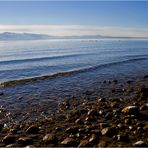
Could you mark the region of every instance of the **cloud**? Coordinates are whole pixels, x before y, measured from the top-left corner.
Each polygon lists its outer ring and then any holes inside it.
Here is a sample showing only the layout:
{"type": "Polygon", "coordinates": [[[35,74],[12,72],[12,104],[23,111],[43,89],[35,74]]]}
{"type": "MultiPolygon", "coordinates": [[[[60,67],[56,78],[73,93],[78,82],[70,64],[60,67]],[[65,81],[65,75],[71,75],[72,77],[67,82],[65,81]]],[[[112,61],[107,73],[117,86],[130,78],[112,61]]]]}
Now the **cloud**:
{"type": "Polygon", "coordinates": [[[0,32],[15,32],[20,33],[24,32],[31,33],[39,33],[52,35],[63,36],[81,35],[106,35],[111,36],[136,37],[148,37],[148,28],[136,28],[118,27],[102,27],[90,25],[0,25],[0,32]]]}

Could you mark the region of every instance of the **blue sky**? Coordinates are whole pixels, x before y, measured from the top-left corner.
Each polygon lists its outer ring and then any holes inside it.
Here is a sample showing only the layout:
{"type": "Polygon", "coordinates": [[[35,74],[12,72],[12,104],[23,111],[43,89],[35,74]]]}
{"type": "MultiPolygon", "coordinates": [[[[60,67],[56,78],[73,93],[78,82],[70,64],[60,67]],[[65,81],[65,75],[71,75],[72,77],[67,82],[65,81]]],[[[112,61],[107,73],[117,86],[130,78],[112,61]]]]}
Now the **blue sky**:
{"type": "Polygon", "coordinates": [[[101,33],[107,29],[105,34],[109,33],[110,36],[111,30],[116,31],[115,35],[121,35],[126,30],[127,32],[132,31],[131,35],[144,36],[148,36],[148,1],[137,2],[132,1],[116,2],[86,1],[88,2],[82,1],[83,2],[78,1],[68,2],[53,2],[49,1],[39,2],[28,2],[11,2],[13,1],[5,2],[0,1],[0,31],[11,31],[11,25],[14,32],[17,27],[16,31],[21,31],[21,27],[23,31],[28,31],[35,32],[37,31],[45,33],[45,28],[51,32],[55,33],[57,36],[58,32],[64,35],[64,29],[70,36],[70,32],[77,34],[79,31],[81,34],[88,34],[95,33],[97,29],[99,31],[102,27],[102,31],[101,33]],[[57,27],[59,29],[56,33],[57,27]],[[35,30],[33,26],[37,29],[35,30]],[[87,33],[87,29],[89,32],[87,33]]]}

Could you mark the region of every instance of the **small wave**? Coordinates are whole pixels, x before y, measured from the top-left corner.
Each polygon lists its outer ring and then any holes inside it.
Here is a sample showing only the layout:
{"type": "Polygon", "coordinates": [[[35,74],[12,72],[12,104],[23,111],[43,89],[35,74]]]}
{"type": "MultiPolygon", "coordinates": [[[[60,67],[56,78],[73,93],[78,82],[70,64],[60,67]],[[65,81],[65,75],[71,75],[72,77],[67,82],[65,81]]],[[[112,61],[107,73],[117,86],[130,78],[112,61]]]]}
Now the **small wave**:
{"type": "Polygon", "coordinates": [[[0,64],[10,64],[11,62],[11,64],[15,63],[26,62],[33,62],[47,60],[55,59],[59,59],[68,58],[81,56],[90,54],[89,55],[91,54],[89,53],[81,53],[83,54],[78,54],[64,55],[59,56],[47,57],[36,58],[30,59],[22,59],[14,60],[4,61],[0,61],[0,64]]]}
{"type": "Polygon", "coordinates": [[[116,62],[108,63],[103,64],[94,66],[81,69],[74,70],[70,71],[61,72],[50,75],[48,75],[36,77],[24,79],[16,80],[9,81],[0,83],[0,87],[4,87],[11,86],[19,84],[23,84],[27,83],[34,82],[38,81],[43,80],[51,79],[64,76],[68,76],[74,74],[85,72],[95,70],[99,68],[103,68],[108,67],[114,65],[118,65],[123,63],[127,63],[135,61],[147,60],[148,58],[132,58],[134,59],[130,59],[116,62]]]}

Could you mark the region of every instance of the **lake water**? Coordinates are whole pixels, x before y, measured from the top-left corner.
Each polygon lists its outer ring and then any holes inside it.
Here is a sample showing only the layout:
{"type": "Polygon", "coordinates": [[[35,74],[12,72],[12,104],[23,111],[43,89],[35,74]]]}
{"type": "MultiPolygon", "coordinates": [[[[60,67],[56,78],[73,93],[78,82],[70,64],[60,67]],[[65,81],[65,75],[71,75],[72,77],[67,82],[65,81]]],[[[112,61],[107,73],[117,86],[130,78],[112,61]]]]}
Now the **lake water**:
{"type": "MultiPolygon", "coordinates": [[[[131,68],[129,64],[126,71],[134,70],[133,65],[136,61],[136,65],[139,66],[139,71],[144,70],[148,71],[146,64],[148,63],[148,40],[137,39],[136,40],[130,39],[131,40],[123,39],[67,39],[62,39],[58,40],[46,40],[24,41],[0,41],[0,82],[3,82],[13,80],[23,79],[41,76],[67,72],[76,71],[81,72],[87,70],[95,69],[99,70],[99,68],[106,67],[111,69],[111,65],[117,64],[119,68],[122,63],[131,63],[131,68]]],[[[115,73],[116,72],[124,69],[118,68],[120,69],[114,69],[115,73]]]]}

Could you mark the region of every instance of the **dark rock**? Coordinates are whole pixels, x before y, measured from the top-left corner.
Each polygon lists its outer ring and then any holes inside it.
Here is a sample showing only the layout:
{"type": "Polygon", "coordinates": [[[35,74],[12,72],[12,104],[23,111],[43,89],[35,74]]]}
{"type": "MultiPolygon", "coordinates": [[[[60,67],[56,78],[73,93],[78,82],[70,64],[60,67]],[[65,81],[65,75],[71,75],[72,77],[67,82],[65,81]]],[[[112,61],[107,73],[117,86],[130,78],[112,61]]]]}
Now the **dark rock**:
{"type": "Polygon", "coordinates": [[[97,142],[98,144],[99,138],[96,134],[92,134],[89,140],[89,141],[91,144],[92,145],[96,144],[97,142]]]}
{"type": "Polygon", "coordinates": [[[4,93],[2,92],[0,92],[0,96],[4,95],[4,93]]]}
{"type": "Polygon", "coordinates": [[[146,103],[140,107],[140,109],[141,111],[146,110],[148,110],[148,103],[146,103]]]}
{"type": "Polygon", "coordinates": [[[106,102],[106,99],[104,98],[100,98],[99,97],[98,102],[106,102]]]}
{"type": "Polygon", "coordinates": [[[78,126],[73,126],[68,128],[64,131],[67,133],[72,134],[76,134],[78,132],[79,128],[78,126]]]}
{"type": "Polygon", "coordinates": [[[96,120],[91,116],[87,117],[85,119],[86,122],[84,123],[88,122],[89,123],[90,122],[94,122],[96,120]]]}
{"type": "Polygon", "coordinates": [[[123,114],[124,113],[130,115],[135,115],[139,114],[139,110],[137,106],[128,106],[122,109],[123,114]]]}
{"type": "Polygon", "coordinates": [[[101,129],[105,128],[109,126],[107,123],[101,123],[99,124],[101,129]]]}
{"type": "Polygon", "coordinates": [[[15,142],[16,138],[16,137],[12,135],[8,135],[4,137],[2,141],[3,142],[6,144],[11,144],[15,142]]]}
{"type": "Polygon", "coordinates": [[[148,78],[148,75],[145,75],[144,77],[145,79],[148,78]]]}
{"type": "Polygon", "coordinates": [[[48,134],[43,137],[43,142],[47,144],[51,143],[55,143],[59,140],[58,139],[54,134],[48,134]]]}
{"type": "Polygon", "coordinates": [[[4,125],[2,124],[0,124],[0,131],[3,129],[4,125]]]}
{"type": "Polygon", "coordinates": [[[114,84],[118,83],[118,80],[114,79],[116,80],[113,80],[113,83],[116,83],[114,84]]]}
{"type": "Polygon", "coordinates": [[[92,109],[88,111],[87,115],[90,116],[97,116],[98,114],[96,110],[94,109],[92,109]]]}
{"type": "Polygon", "coordinates": [[[16,141],[23,146],[30,145],[34,142],[33,141],[31,138],[27,137],[21,137],[16,141]]]}
{"type": "Polygon", "coordinates": [[[101,130],[102,136],[107,136],[111,137],[115,135],[116,135],[117,132],[115,128],[109,127],[105,127],[107,128],[104,128],[101,130]]]}
{"type": "Polygon", "coordinates": [[[69,137],[65,139],[60,143],[64,146],[76,146],[77,142],[72,138],[71,138],[70,139],[69,137]]]}
{"type": "Polygon", "coordinates": [[[134,81],[129,80],[125,82],[128,84],[130,84],[134,81]]]}
{"type": "Polygon", "coordinates": [[[83,124],[83,121],[80,119],[78,119],[74,122],[77,124],[83,124]]]}
{"type": "Polygon", "coordinates": [[[39,132],[39,128],[37,126],[33,125],[29,127],[26,131],[26,133],[31,134],[35,134],[39,132]]]}
{"type": "Polygon", "coordinates": [[[117,139],[117,141],[128,142],[129,140],[129,139],[128,135],[116,135],[117,139]]]}
{"type": "Polygon", "coordinates": [[[142,141],[138,141],[134,143],[133,146],[136,147],[146,147],[147,145],[142,141]]]}
{"type": "Polygon", "coordinates": [[[113,116],[111,112],[109,112],[105,115],[105,119],[108,120],[112,119],[113,116]]]}

